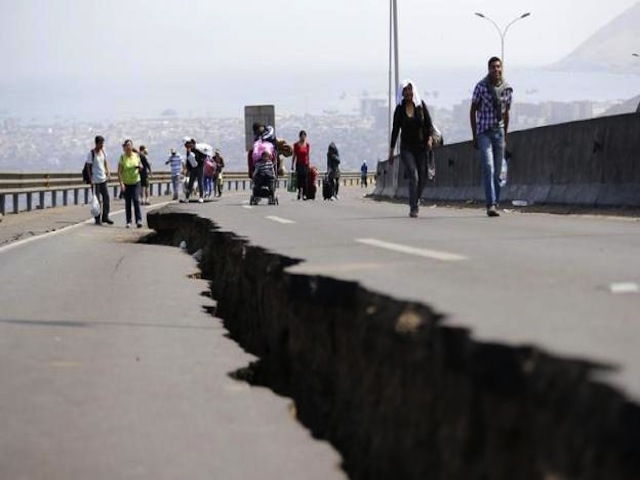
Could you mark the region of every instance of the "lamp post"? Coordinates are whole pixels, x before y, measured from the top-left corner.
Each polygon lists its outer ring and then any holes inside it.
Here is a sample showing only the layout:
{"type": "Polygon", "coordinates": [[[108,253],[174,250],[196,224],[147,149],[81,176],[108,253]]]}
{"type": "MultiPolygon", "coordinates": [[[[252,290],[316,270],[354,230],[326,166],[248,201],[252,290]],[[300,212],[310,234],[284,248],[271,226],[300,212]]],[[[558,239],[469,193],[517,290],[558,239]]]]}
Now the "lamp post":
{"type": "Polygon", "coordinates": [[[399,71],[398,38],[398,13],[397,0],[390,0],[390,18],[389,41],[389,101],[388,124],[389,138],[391,137],[392,119],[395,96],[399,85],[399,71]]]}
{"type": "Polygon", "coordinates": [[[487,20],[493,24],[497,31],[501,39],[501,61],[504,66],[504,40],[508,30],[514,23],[531,15],[531,13],[527,12],[521,15],[513,20],[503,29],[500,28],[494,20],[480,12],[476,12],[475,15],[479,17],[487,20]]]}

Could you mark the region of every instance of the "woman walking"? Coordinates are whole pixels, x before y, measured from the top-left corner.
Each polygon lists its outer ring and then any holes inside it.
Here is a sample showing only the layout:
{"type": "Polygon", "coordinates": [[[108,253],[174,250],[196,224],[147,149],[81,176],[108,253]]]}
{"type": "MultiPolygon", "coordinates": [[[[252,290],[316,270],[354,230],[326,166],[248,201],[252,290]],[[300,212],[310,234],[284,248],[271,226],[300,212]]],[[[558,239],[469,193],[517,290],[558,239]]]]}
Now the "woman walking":
{"type": "Polygon", "coordinates": [[[126,227],[130,229],[132,218],[132,204],[133,204],[137,228],[142,228],[142,219],[139,200],[140,184],[140,172],[143,167],[139,155],[133,151],[133,142],[128,138],[123,144],[124,153],[120,157],[118,165],[118,177],[120,184],[121,191],[124,191],[126,220],[126,227]]]}
{"type": "Polygon", "coordinates": [[[389,162],[393,165],[393,153],[399,133],[401,138],[400,149],[400,157],[409,181],[409,193],[410,217],[417,218],[419,209],[419,202],[425,182],[427,163],[427,153],[432,147],[433,123],[425,103],[421,101],[415,83],[410,80],[405,80],[399,89],[397,97],[397,105],[394,113],[393,124],[389,154],[389,162]]]}
{"type": "Polygon", "coordinates": [[[340,179],[340,158],[338,149],[334,142],[330,142],[327,153],[327,166],[328,180],[330,183],[332,191],[332,198],[339,199],[338,194],[340,179]]]}
{"type": "Polygon", "coordinates": [[[310,160],[310,145],[307,141],[307,135],[306,131],[302,130],[299,133],[299,140],[294,145],[292,163],[292,169],[296,171],[298,191],[297,199],[307,200],[307,179],[310,160]]]}

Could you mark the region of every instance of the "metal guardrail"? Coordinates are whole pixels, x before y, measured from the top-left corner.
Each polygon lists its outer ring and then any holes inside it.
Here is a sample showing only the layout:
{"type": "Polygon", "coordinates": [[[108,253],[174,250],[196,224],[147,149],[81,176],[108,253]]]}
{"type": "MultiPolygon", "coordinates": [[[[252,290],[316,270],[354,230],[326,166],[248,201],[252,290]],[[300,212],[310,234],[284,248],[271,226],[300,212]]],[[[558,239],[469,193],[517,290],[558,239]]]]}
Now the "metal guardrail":
{"type": "MultiPolygon", "coordinates": [[[[51,207],[73,205],[88,204],[91,187],[83,182],[81,174],[55,172],[55,173],[37,172],[25,173],[15,172],[0,173],[0,214],[5,215],[7,211],[7,198],[11,203],[10,211],[15,214],[21,211],[29,211],[51,207]],[[34,197],[38,199],[34,205],[34,197]]],[[[169,171],[153,172],[149,180],[150,196],[171,195],[171,175],[169,171]]],[[[246,190],[250,188],[250,180],[245,172],[224,172],[223,190],[246,190]]],[[[340,180],[342,185],[348,186],[359,185],[360,179],[360,172],[341,172],[340,180]]],[[[117,199],[119,192],[119,185],[114,174],[109,184],[113,197],[117,199]]],[[[289,177],[285,176],[279,179],[279,187],[286,188],[289,177]]],[[[375,183],[375,174],[369,174],[368,182],[375,183]]],[[[323,172],[318,175],[318,185],[320,185],[323,172]]]]}

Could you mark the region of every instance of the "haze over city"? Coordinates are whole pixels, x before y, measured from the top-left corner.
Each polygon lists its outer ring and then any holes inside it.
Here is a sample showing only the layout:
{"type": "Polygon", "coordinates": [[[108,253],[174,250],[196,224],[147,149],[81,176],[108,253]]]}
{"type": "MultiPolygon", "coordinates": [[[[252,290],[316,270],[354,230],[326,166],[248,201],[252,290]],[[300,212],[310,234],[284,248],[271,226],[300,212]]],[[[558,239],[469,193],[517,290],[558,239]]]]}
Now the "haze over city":
{"type": "MultiPolygon", "coordinates": [[[[10,116],[89,118],[156,117],[165,108],[175,109],[179,115],[241,116],[245,104],[274,103],[281,113],[318,113],[336,108],[336,101],[348,95],[385,95],[388,85],[389,2],[326,0],[322,2],[294,2],[289,0],[226,2],[155,0],[114,0],[110,2],[63,0],[48,2],[28,0],[1,3],[0,60],[7,67],[2,79],[1,115],[10,116]]],[[[452,87],[449,104],[460,99],[485,70],[486,58],[500,52],[500,37],[493,26],[473,13],[482,12],[502,27],[526,11],[532,15],[512,26],[505,40],[505,62],[513,71],[549,65],[570,53],[599,28],[635,4],[637,0],[610,0],[605,8],[594,0],[580,2],[541,0],[536,1],[398,0],[401,77],[412,77],[425,90],[439,92],[443,102],[452,87]]]]}

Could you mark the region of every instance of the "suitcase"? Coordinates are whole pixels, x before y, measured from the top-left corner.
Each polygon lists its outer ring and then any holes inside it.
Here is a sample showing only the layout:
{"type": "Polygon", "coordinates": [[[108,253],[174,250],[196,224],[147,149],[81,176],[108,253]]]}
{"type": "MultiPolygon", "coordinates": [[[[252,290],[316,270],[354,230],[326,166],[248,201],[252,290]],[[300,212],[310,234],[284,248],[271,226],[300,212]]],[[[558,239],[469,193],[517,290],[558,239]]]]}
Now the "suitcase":
{"type": "Polygon", "coordinates": [[[317,188],[315,184],[309,184],[307,190],[306,194],[306,198],[309,200],[315,200],[317,188]]]}
{"type": "Polygon", "coordinates": [[[322,192],[323,198],[324,200],[328,200],[332,198],[333,196],[333,182],[332,182],[326,177],[325,177],[322,182],[322,192]]]}

